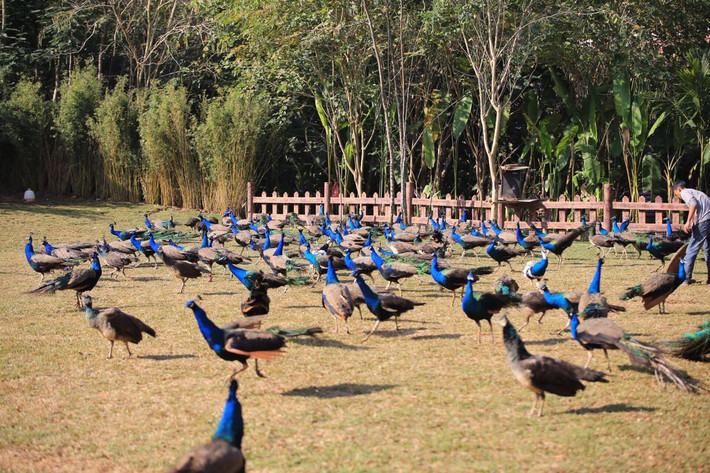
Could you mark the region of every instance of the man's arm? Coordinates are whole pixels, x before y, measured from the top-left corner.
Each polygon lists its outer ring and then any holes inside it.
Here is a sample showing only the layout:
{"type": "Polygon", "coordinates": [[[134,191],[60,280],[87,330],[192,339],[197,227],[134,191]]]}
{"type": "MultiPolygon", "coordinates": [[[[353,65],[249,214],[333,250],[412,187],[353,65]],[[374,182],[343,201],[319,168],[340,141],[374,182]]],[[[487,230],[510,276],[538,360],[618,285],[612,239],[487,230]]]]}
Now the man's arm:
{"type": "Polygon", "coordinates": [[[691,230],[693,225],[693,220],[696,212],[697,206],[695,205],[690,205],[689,207],[689,211],[688,218],[685,225],[684,226],[684,231],[689,234],[691,230]]]}

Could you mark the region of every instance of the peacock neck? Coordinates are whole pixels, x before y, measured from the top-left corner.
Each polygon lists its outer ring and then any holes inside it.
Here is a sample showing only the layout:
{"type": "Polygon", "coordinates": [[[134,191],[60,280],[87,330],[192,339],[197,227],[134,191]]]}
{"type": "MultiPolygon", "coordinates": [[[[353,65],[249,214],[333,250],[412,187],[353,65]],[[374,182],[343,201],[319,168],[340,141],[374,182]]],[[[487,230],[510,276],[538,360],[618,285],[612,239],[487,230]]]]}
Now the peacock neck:
{"type": "Polygon", "coordinates": [[[507,323],[503,328],[503,337],[507,356],[509,363],[516,363],[524,360],[530,357],[531,355],[526,349],[522,340],[514,327],[509,323],[507,323]]]}
{"type": "Polygon", "coordinates": [[[369,307],[373,307],[377,305],[379,301],[377,295],[364,281],[361,276],[357,275],[356,278],[356,282],[361,290],[367,306],[369,307]]]}
{"type": "Polygon", "coordinates": [[[25,246],[25,255],[28,262],[31,262],[31,257],[35,255],[33,248],[31,239],[25,246]]]}
{"type": "Polygon", "coordinates": [[[329,284],[338,284],[339,282],[337,275],[333,267],[332,260],[332,258],[329,258],[328,261],[327,273],[326,278],[326,285],[329,284]]]}
{"type": "Polygon", "coordinates": [[[97,317],[99,312],[95,309],[93,308],[92,304],[85,304],[85,313],[86,319],[90,324],[94,323],[97,317]]]}
{"type": "Polygon", "coordinates": [[[571,334],[573,339],[579,341],[578,334],[577,330],[580,322],[578,316],[575,314],[573,314],[570,323],[570,328],[571,334]]]}
{"type": "Polygon", "coordinates": [[[222,418],[212,439],[220,439],[224,440],[238,448],[241,449],[242,440],[244,428],[241,405],[236,396],[236,381],[232,381],[232,386],[230,386],[230,393],[225,405],[222,418]]]}
{"type": "Polygon", "coordinates": [[[600,286],[601,268],[603,263],[603,259],[599,259],[597,265],[596,271],[588,289],[588,293],[601,293],[600,286]]]}
{"type": "Polygon", "coordinates": [[[191,308],[198,324],[198,326],[203,336],[209,345],[213,350],[218,351],[222,349],[224,345],[224,334],[223,330],[216,326],[207,316],[204,310],[195,304],[191,308]]]}
{"type": "Polygon", "coordinates": [[[92,258],[92,265],[91,269],[95,271],[100,277],[101,273],[101,267],[99,259],[97,254],[95,253],[92,258]]]}
{"type": "Polygon", "coordinates": [[[374,262],[378,269],[378,270],[382,268],[384,261],[377,253],[374,248],[371,248],[371,258],[373,262],[374,262]]]}

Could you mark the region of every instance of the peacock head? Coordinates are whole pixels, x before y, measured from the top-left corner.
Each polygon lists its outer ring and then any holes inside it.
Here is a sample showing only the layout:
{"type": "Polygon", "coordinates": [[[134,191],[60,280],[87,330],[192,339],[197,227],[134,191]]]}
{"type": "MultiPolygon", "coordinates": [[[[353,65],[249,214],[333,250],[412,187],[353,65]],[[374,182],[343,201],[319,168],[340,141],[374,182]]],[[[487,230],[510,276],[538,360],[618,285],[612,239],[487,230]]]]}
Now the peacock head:
{"type": "Polygon", "coordinates": [[[84,294],[82,298],[85,306],[91,308],[92,306],[92,298],[90,295],[86,294],[84,294]]]}
{"type": "Polygon", "coordinates": [[[192,300],[188,300],[185,305],[186,308],[192,309],[197,307],[197,304],[192,300]]]}
{"type": "Polygon", "coordinates": [[[503,327],[507,326],[509,323],[509,321],[506,314],[505,313],[495,318],[494,321],[501,325],[503,327]]]}
{"type": "Polygon", "coordinates": [[[473,273],[471,272],[470,271],[467,277],[467,280],[471,282],[475,282],[476,280],[476,279],[473,273]]]}

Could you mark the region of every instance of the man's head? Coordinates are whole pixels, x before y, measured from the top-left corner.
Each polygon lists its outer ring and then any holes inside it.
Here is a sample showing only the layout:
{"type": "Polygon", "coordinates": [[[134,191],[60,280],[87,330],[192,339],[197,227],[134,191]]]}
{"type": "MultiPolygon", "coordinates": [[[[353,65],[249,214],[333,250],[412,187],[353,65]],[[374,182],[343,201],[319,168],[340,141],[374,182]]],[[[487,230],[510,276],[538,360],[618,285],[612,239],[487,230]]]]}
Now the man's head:
{"type": "Polygon", "coordinates": [[[673,192],[676,197],[681,198],[681,191],[687,187],[687,185],[684,181],[680,180],[674,183],[672,187],[673,192]]]}

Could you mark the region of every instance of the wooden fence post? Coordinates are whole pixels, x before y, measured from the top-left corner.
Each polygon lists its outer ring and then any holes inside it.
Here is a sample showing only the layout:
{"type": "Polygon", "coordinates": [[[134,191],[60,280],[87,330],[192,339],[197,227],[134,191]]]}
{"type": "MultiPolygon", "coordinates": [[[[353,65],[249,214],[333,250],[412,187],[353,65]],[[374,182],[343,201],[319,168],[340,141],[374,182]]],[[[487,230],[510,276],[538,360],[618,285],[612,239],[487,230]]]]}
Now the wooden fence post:
{"type": "Polygon", "coordinates": [[[413,202],[414,186],[414,182],[408,181],[405,188],[405,208],[406,220],[405,224],[409,225],[413,225],[413,202]]]}
{"type": "Polygon", "coordinates": [[[324,182],[324,210],[325,214],[330,214],[331,210],[331,184],[330,182],[326,182],[325,184],[324,182]]]}
{"type": "Polygon", "coordinates": [[[496,217],[497,223],[497,224],[500,228],[504,228],[505,222],[505,207],[501,201],[499,200],[496,207],[497,211],[496,217]]]}
{"type": "Polygon", "coordinates": [[[611,184],[605,184],[603,189],[604,193],[604,200],[603,207],[604,211],[603,220],[603,225],[606,231],[611,231],[611,219],[613,210],[612,193],[612,188],[611,184]]]}
{"type": "Polygon", "coordinates": [[[246,199],[246,218],[250,220],[253,218],[254,210],[254,189],[253,182],[249,181],[247,182],[246,199]]]}

